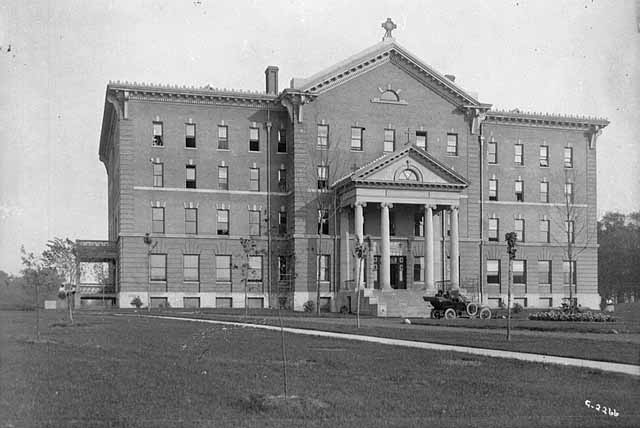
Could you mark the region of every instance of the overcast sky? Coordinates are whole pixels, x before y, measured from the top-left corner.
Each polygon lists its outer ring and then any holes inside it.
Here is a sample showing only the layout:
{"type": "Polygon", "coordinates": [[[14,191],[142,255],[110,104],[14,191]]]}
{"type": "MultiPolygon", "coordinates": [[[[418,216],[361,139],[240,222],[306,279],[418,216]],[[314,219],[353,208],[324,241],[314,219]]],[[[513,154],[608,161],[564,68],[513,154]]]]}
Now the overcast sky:
{"type": "Polygon", "coordinates": [[[598,141],[598,211],[640,211],[640,36],[636,6],[634,0],[510,1],[284,1],[138,0],[110,1],[0,1],[0,269],[17,274],[20,268],[19,248],[22,244],[30,251],[41,252],[46,241],[56,236],[77,239],[107,239],[107,176],[97,154],[107,81],[120,80],[264,90],[264,69],[269,65],[280,66],[280,88],[287,87],[291,77],[306,77],[380,41],[384,33],[380,24],[389,16],[399,25],[394,34],[396,41],[443,74],[454,74],[462,87],[479,94],[480,100],[501,108],[603,116],[612,121],[598,141]]]}

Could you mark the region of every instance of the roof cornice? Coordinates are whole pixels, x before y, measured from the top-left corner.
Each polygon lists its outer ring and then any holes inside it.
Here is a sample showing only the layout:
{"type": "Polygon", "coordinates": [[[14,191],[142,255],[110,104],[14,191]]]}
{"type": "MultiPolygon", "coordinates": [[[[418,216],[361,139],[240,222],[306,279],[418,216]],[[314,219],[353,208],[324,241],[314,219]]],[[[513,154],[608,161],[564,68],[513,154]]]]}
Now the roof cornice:
{"type": "Polygon", "coordinates": [[[525,126],[555,127],[575,129],[592,129],[594,128],[601,129],[605,127],[610,123],[607,119],[589,116],[569,115],[565,115],[552,113],[534,112],[524,112],[517,109],[511,111],[501,110],[491,110],[487,111],[485,121],[491,123],[500,123],[525,126]]]}

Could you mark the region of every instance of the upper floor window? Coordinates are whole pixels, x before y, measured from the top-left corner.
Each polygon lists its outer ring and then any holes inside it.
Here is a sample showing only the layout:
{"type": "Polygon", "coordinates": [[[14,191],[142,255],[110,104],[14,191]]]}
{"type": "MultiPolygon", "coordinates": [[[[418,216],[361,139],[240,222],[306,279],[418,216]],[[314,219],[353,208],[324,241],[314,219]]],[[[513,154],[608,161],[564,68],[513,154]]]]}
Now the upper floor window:
{"type": "Polygon", "coordinates": [[[398,174],[397,179],[399,181],[419,181],[418,175],[417,175],[415,171],[412,170],[407,168],[402,171],[398,174]]]}
{"type": "Polygon", "coordinates": [[[330,255],[318,255],[317,258],[318,270],[319,268],[318,279],[321,281],[330,281],[330,255]]]}
{"type": "Polygon", "coordinates": [[[220,150],[228,150],[229,148],[228,131],[228,126],[224,125],[218,125],[218,147],[216,147],[220,150]]]}
{"type": "Polygon", "coordinates": [[[318,212],[318,234],[325,235],[329,234],[329,214],[328,210],[324,209],[319,209],[318,212]]]}
{"type": "Polygon", "coordinates": [[[192,254],[183,254],[183,275],[184,281],[199,281],[199,269],[200,265],[199,262],[200,256],[192,254]]]}
{"type": "Polygon", "coordinates": [[[153,187],[163,187],[163,163],[155,163],[154,161],[153,166],[153,187]]]}
{"type": "Polygon", "coordinates": [[[566,203],[571,204],[575,203],[574,202],[574,184],[569,182],[564,184],[564,189],[565,199],[566,203]]]}
{"type": "Polygon", "coordinates": [[[538,260],[538,283],[546,285],[552,284],[552,265],[551,260],[538,260]]]}
{"type": "Polygon", "coordinates": [[[152,233],[158,233],[162,234],[165,233],[164,209],[163,207],[162,207],[152,207],[152,233]]]}
{"type": "Polygon", "coordinates": [[[487,162],[490,164],[496,164],[498,160],[497,159],[497,142],[493,141],[492,141],[488,143],[487,150],[487,162]]]}
{"type": "Polygon", "coordinates": [[[395,149],[395,130],[393,129],[385,129],[384,132],[384,146],[383,148],[384,152],[393,152],[395,149]]]}
{"type": "Polygon", "coordinates": [[[227,282],[231,281],[232,260],[231,255],[216,255],[215,259],[216,267],[216,281],[227,282]]]}
{"type": "Polygon", "coordinates": [[[260,211],[256,210],[250,210],[249,213],[249,235],[253,236],[257,236],[260,235],[260,211]]]}
{"type": "Polygon", "coordinates": [[[318,124],[317,127],[317,147],[320,149],[327,149],[328,147],[329,129],[329,125],[323,124],[318,124]]]}
{"type": "Polygon", "coordinates": [[[500,259],[497,260],[487,260],[487,284],[494,284],[500,285],[500,259]]]}
{"type": "Polygon", "coordinates": [[[287,151],[287,136],[286,129],[279,129],[277,138],[278,136],[277,152],[280,153],[286,153],[287,151]]]}
{"type": "Polygon", "coordinates": [[[567,242],[575,243],[575,232],[574,234],[575,228],[575,224],[573,220],[568,220],[566,221],[565,222],[565,233],[566,231],[567,242]]]}
{"type": "Polygon", "coordinates": [[[524,165],[523,145],[521,144],[515,144],[514,147],[514,161],[516,165],[524,165]]]}
{"type": "Polygon", "coordinates": [[[149,254],[149,269],[150,281],[166,281],[167,277],[166,273],[167,273],[167,254],[149,254]]]}
{"type": "Polygon", "coordinates": [[[187,165],[186,168],[186,188],[190,188],[195,189],[196,187],[196,166],[194,165],[187,165]]]}
{"type": "Polygon", "coordinates": [[[163,122],[159,122],[155,121],[153,123],[153,136],[152,145],[155,146],[161,147],[164,145],[163,142],[163,122]]]}
{"type": "Polygon", "coordinates": [[[258,168],[250,168],[249,185],[249,190],[252,191],[260,191],[260,173],[259,175],[260,169],[258,168]]]}
{"type": "Polygon", "coordinates": [[[526,284],[527,280],[526,260],[513,260],[512,268],[513,276],[513,284],[526,284]]]}
{"type": "Polygon", "coordinates": [[[228,175],[228,166],[219,166],[218,169],[218,188],[221,190],[228,190],[229,188],[228,175]]]}
{"type": "Polygon", "coordinates": [[[514,222],[514,230],[517,236],[517,240],[521,242],[525,242],[525,220],[523,219],[515,219],[514,222]]]}
{"type": "Polygon", "coordinates": [[[564,260],[563,263],[563,284],[568,284],[570,283],[575,286],[577,282],[576,262],[575,260],[569,261],[564,260]]]}
{"type": "Polygon", "coordinates": [[[278,222],[278,226],[279,234],[286,234],[287,232],[287,213],[285,210],[281,210],[280,212],[279,210],[278,222]]]}
{"type": "Polygon", "coordinates": [[[499,219],[495,218],[490,218],[489,221],[488,235],[489,241],[499,241],[499,219]]]}
{"type": "Polygon", "coordinates": [[[550,220],[545,219],[541,220],[539,225],[541,241],[544,242],[549,243],[550,241],[550,220]]]}
{"type": "Polygon", "coordinates": [[[250,127],[249,132],[249,151],[253,152],[257,152],[260,151],[259,133],[259,129],[256,127],[250,127]]]}
{"type": "Polygon", "coordinates": [[[258,282],[262,281],[262,271],[263,259],[261,255],[249,255],[248,258],[248,281],[258,282]]]}
{"type": "Polygon", "coordinates": [[[279,280],[282,281],[287,281],[289,278],[289,261],[288,263],[289,258],[286,256],[278,256],[278,264],[279,280]]]}
{"type": "Polygon", "coordinates": [[[447,155],[456,156],[458,155],[458,136],[459,135],[450,133],[448,134],[447,135],[447,142],[446,153],[447,155]]]}
{"type": "Polygon", "coordinates": [[[198,234],[197,221],[198,218],[197,213],[197,208],[185,208],[185,234],[198,234]]]}
{"type": "Polygon", "coordinates": [[[564,167],[567,168],[573,168],[573,148],[571,147],[565,147],[564,150],[564,167]]]}
{"type": "Polygon", "coordinates": [[[516,201],[523,202],[524,200],[524,184],[522,180],[517,180],[516,179],[514,189],[515,187],[515,195],[516,201]]]}
{"type": "Polygon", "coordinates": [[[196,125],[191,123],[187,123],[186,125],[185,123],[185,147],[190,148],[195,148],[196,146],[196,125]]]}
{"type": "Polygon", "coordinates": [[[229,235],[229,210],[225,209],[217,209],[217,235],[229,235]]]}
{"type": "Polygon", "coordinates": [[[549,202],[549,183],[545,181],[541,181],[540,184],[540,202],[547,203],[549,202]]]}
{"type": "Polygon", "coordinates": [[[498,180],[496,179],[490,179],[489,182],[489,200],[492,201],[497,201],[498,199],[498,180]]]}
{"type": "Polygon", "coordinates": [[[425,131],[416,131],[416,146],[424,150],[427,150],[427,132],[425,131]]]}
{"type": "Polygon", "coordinates": [[[317,188],[320,189],[326,189],[328,184],[328,172],[329,166],[327,165],[318,165],[317,168],[317,188]]]}
{"type": "Polygon", "coordinates": [[[286,168],[282,167],[278,170],[278,187],[280,192],[286,192],[287,190],[287,176],[286,178],[287,173],[286,168]]]}
{"type": "Polygon", "coordinates": [[[356,151],[363,151],[363,136],[364,128],[358,127],[351,127],[351,142],[350,149],[356,151]]]}
{"type": "Polygon", "coordinates": [[[546,145],[541,145],[539,151],[539,163],[541,167],[548,167],[549,165],[549,147],[546,145]]]}
{"type": "Polygon", "coordinates": [[[423,237],[424,235],[424,215],[419,213],[414,216],[414,236],[419,237],[423,237]]]}

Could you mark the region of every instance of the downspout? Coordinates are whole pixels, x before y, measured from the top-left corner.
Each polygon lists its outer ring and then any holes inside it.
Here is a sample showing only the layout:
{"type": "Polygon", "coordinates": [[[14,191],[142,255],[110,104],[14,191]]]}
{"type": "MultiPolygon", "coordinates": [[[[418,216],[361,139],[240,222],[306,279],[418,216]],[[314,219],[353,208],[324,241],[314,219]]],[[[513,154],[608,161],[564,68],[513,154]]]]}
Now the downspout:
{"type": "Polygon", "coordinates": [[[479,158],[480,162],[479,175],[479,195],[480,199],[479,212],[480,240],[479,247],[479,270],[480,274],[479,279],[479,298],[481,303],[485,303],[483,288],[484,284],[484,265],[483,261],[484,251],[484,205],[484,159],[484,146],[483,123],[482,121],[479,125],[479,135],[478,139],[480,154],[479,158]]]}
{"type": "Polygon", "coordinates": [[[272,238],[271,219],[271,175],[271,166],[270,162],[271,158],[270,154],[271,150],[271,136],[272,124],[270,121],[270,110],[267,108],[267,120],[266,124],[267,132],[267,146],[266,151],[267,173],[267,259],[268,299],[268,308],[272,308],[272,292],[271,288],[272,284],[271,269],[272,238]]]}

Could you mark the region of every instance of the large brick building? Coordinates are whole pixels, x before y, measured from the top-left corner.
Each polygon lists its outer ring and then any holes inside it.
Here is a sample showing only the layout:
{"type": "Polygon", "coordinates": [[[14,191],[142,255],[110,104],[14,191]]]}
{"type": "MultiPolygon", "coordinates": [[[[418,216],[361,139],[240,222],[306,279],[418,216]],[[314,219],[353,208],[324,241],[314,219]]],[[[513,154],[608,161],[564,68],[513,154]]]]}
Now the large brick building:
{"type": "Polygon", "coordinates": [[[278,91],[278,67],[267,66],[265,92],[110,82],[107,89],[99,153],[108,173],[109,244],[114,255],[116,285],[112,295],[123,308],[137,296],[145,303],[203,307],[286,306],[300,309],[320,291],[320,304],[336,311],[349,306],[357,288],[364,288],[363,309],[381,315],[426,315],[423,295],[458,287],[486,303],[497,305],[506,298],[508,261],[503,234],[515,230],[519,236],[517,259],[513,263],[515,301],[527,306],[556,306],[571,295],[583,306],[597,307],[596,176],[596,138],[608,122],[604,119],[513,111],[496,111],[456,84],[454,76],[443,76],[399,45],[391,35],[392,22],[383,23],[386,33],[381,42],[306,79],[292,79],[289,88],[278,91]],[[364,239],[371,248],[359,273],[353,253],[354,245],[364,239]],[[254,247],[246,253],[241,239],[249,238],[254,247]]]}

